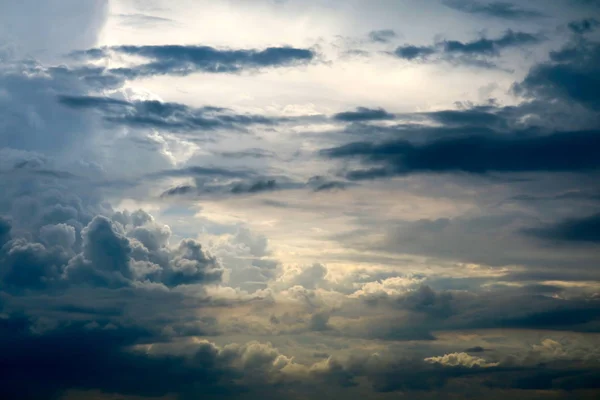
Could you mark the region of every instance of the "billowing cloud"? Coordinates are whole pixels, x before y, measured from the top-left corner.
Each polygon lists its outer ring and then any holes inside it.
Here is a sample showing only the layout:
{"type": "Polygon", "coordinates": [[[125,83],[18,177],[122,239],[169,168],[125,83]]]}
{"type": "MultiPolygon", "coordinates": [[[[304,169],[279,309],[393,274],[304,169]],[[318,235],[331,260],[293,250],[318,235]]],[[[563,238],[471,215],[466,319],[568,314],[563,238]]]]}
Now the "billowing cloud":
{"type": "Polygon", "coordinates": [[[549,101],[556,100],[574,101],[596,110],[600,107],[598,89],[600,84],[597,77],[600,66],[600,45],[596,43],[582,40],[550,54],[550,61],[536,66],[531,70],[523,82],[516,85],[515,89],[517,93],[549,101]]]}

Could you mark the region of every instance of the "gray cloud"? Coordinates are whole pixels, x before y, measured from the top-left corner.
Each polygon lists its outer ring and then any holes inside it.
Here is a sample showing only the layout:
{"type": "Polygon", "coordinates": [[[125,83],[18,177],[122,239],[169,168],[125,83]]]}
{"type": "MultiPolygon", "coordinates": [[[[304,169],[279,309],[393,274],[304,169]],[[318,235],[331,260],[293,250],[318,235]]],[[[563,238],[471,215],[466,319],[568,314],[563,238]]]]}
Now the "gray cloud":
{"type": "Polygon", "coordinates": [[[3,0],[0,4],[0,34],[3,44],[8,44],[17,58],[33,57],[54,60],[71,51],[95,45],[98,35],[108,16],[108,0],[90,0],[85,4],[76,0],[48,0],[41,3],[35,0],[25,0],[15,3],[8,0],[3,0]],[[72,32],[79,32],[75,36],[72,32]],[[30,29],[33,25],[35,30],[30,29]]]}
{"type": "MultiPolygon", "coordinates": [[[[101,97],[96,93],[118,89],[128,79],[158,75],[185,75],[197,72],[237,72],[311,63],[317,55],[309,49],[225,50],[192,46],[127,46],[91,49],[81,57],[104,59],[116,54],[143,58],[142,64],[116,70],[91,65],[47,67],[32,61],[3,64],[0,75],[0,359],[5,381],[0,396],[9,400],[77,397],[207,399],[387,398],[401,395],[416,399],[477,397],[526,399],[540,395],[575,399],[597,391],[598,363],[593,344],[600,327],[597,287],[597,153],[599,148],[594,83],[597,50],[585,23],[579,22],[568,46],[533,68],[513,90],[527,101],[506,108],[495,102],[446,110],[400,114],[390,109],[360,107],[328,117],[272,118],[214,107],[195,108],[183,104],[101,97]],[[287,161],[269,138],[241,136],[230,149],[211,142],[201,156],[181,165],[162,158],[168,148],[130,128],[149,128],[181,134],[199,131],[237,130],[280,123],[299,123],[290,134],[281,132],[288,147],[303,154],[287,161]],[[238,216],[260,202],[285,209],[257,216],[264,233],[251,231],[238,216]],[[159,221],[144,211],[115,211],[107,200],[122,207],[129,200],[161,205],[159,221]],[[304,122],[345,125],[340,131],[306,135],[304,122]],[[317,164],[299,165],[307,150],[328,146],[317,164]],[[386,182],[353,182],[334,176],[339,161],[349,180],[386,177],[386,182]],[[153,182],[165,190],[161,200],[145,193],[139,186],[153,182]],[[332,218],[332,228],[312,223],[310,214],[332,218]],[[268,237],[278,220],[285,220],[287,231],[268,237]],[[391,209],[372,211],[381,197],[391,209]],[[544,337],[574,341],[575,349],[544,337]],[[293,189],[317,191],[302,198],[293,189]],[[295,266],[296,259],[318,258],[295,266]],[[302,237],[305,226],[316,236],[302,237]],[[161,221],[173,220],[172,230],[161,221]]],[[[397,57],[486,64],[510,48],[539,43],[540,36],[510,31],[498,37],[397,48],[397,57]]],[[[489,2],[466,12],[512,19],[524,18],[521,8],[489,2]]],[[[370,39],[383,44],[394,39],[391,31],[373,31],[370,39]]],[[[86,49],[94,46],[95,35],[83,35],[86,49]]],[[[70,51],[80,38],[72,37],[61,47],[70,51]]],[[[96,26],[85,13],[80,21],[96,26]]]]}
{"type": "Polygon", "coordinates": [[[112,52],[142,57],[151,61],[133,67],[110,69],[109,73],[131,79],[147,76],[160,75],[176,75],[183,76],[198,72],[213,73],[235,73],[247,69],[251,69],[292,66],[306,64],[312,61],[316,55],[312,50],[289,47],[272,47],[262,50],[227,50],[204,46],[162,45],[164,46],[116,46],[108,48],[97,48],[74,52],[73,56],[79,58],[90,58],[94,59],[107,57],[112,52]]]}
{"type": "Polygon", "coordinates": [[[545,39],[539,35],[523,32],[519,32],[507,30],[500,37],[494,38],[489,38],[483,37],[470,41],[464,42],[456,40],[443,40],[429,46],[419,46],[408,44],[397,47],[393,53],[396,57],[410,61],[421,60],[435,60],[448,62],[456,64],[461,64],[470,65],[487,68],[496,68],[497,66],[488,59],[492,58],[496,58],[505,50],[511,48],[515,48],[537,44],[545,39]]]}
{"type": "Polygon", "coordinates": [[[234,129],[239,130],[255,124],[270,125],[277,123],[277,119],[254,115],[244,115],[234,114],[227,110],[221,108],[209,107],[194,109],[184,105],[175,103],[165,103],[157,101],[141,101],[131,102],[105,97],[68,96],[63,95],[59,97],[60,103],[74,109],[90,109],[99,111],[107,122],[120,125],[142,128],[166,129],[176,131],[185,131],[228,129],[234,129]]]}
{"type": "Polygon", "coordinates": [[[376,109],[372,109],[364,107],[360,107],[353,111],[343,112],[335,114],[333,117],[336,120],[346,122],[373,121],[371,120],[387,120],[394,119],[394,115],[387,112],[383,109],[380,108],[376,109]]]}
{"type": "Polygon", "coordinates": [[[553,225],[539,228],[529,228],[525,232],[539,237],[545,239],[570,242],[595,243],[600,242],[600,214],[597,214],[581,218],[577,218],[561,221],[553,225]]]}
{"type": "Polygon", "coordinates": [[[387,43],[391,41],[396,38],[397,35],[395,31],[390,29],[385,29],[381,30],[377,30],[369,32],[369,39],[374,42],[385,43],[387,43]]]}
{"type": "Polygon", "coordinates": [[[514,86],[515,93],[531,98],[542,99],[546,101],[553,101],[560,100],[576,102],[596,110],[600,109],[600,82],[598,75],[600,68],[600,44],[584,40],[573,43],[558,51],[550,52],[550,61],[533,67],[523,81],[514,86]]]}
{"type": "Polygon", "coordinates": [[[424,46],[404,45],[405,46],[400,46],[393,52],[397,57],[408,60],[423,59],[437,52],[433,47],[424,46]]]}
{"type": "Polygon", "coordinates": [[[371,169],[351,171],[346,175],[351,179],[368,179],[420,172],[456,172],[460,171],[479,174],[495,171],[506,172],[549,171],[596,171],[600,166],[595,155],[600,146],[598,132],[592,131],[564,132],[534,137],[469,137],[442,139],[416,146],[406,140],[378,143],[358,142],[326,150],[322,154],[332,158],[358,158],[369,164],[381,165],[371,169]],[[474,157],[466,155],[478,155],[474,157]]]}
{"type": "Polygon", "coordinates": [[[471,0],[444,0],[443,3],[447,6],[460,11],[472,14],[511,20],[527,20],[542,17],[542,13],[536,10],[522,8],[510,2],[500,2],[482,3],[471,0]]]}
{"type": "Polygon", "coordinates": [[[588,33],[593,31],[600,26],[600,21],[594,18],[588,18],[580,20],[569,22],[568,26],[570,30],[577,34],[583,34],[588,33]]]}

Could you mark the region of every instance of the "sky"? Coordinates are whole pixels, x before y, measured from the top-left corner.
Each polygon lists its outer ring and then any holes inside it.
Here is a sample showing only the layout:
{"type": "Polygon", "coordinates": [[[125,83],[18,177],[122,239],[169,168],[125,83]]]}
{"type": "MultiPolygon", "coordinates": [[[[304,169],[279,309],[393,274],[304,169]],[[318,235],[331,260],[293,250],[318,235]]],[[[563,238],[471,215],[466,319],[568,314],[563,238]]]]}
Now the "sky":
{"type": "Polygon", "coordinates": [[[591,0],[0,0],[0,355],[0,398],[8,400],[103,400],[506,399],[597,399],[600,393],[600,1],[591,0]]]}

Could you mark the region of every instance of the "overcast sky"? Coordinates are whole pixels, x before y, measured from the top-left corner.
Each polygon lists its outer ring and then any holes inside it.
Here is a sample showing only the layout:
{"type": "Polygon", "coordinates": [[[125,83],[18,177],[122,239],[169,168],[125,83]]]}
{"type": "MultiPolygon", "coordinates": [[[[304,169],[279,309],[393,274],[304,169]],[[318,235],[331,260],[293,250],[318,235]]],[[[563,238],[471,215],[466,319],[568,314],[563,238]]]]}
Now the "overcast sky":
{"type": "Polygon", "coordinates": [[[101,0],[0,0],[0,371],[0,398],[9,400],[392,399],[597,399],[600,389],[600,2],[593,0],[101,0]]]}

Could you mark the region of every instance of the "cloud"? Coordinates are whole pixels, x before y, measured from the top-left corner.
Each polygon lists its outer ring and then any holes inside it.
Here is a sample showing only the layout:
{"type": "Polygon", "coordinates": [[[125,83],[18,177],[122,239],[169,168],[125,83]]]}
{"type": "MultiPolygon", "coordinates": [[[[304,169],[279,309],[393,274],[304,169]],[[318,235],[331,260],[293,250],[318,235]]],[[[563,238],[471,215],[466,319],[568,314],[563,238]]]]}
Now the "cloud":
{"type": "Polygon", "coordinates": [[[394,53],[397,57],[408,60],[423,59],[428,56],[436,53],[436,49],[433,47],[423,46],[406,45],[397,47],[394,53]]]}
{"type": "Polygon", "coordinates": [[[271,151],[264,149],[257,148],[253,148],[241,151],[232,151],[222,152],[218,154],[221,156],[227,158],[239,159],[246,158],[254,158],[258,159],[265,158],[273,158],[277,155],[271,151]]]}
{"type": "Polygon", "coordinates": [[[5,289],[17,292],[26,289],[34,290],[59,289],[75,285],[96,288],[116,288],[131,287],[144,282],[150,282],[170,287],[194,284],[208,284],[221,281],[223,271],[217,260],[205,253],[201,245],[193,240],[182,240],[176,248],[169,248],[170,230],[154,223],[152,217],[141,211],[131,214],[116,213],[113,219],[102,216],[95,216],[85,225],[86,219],[82,219],[75,208],[57,205],[50,209],[51,214],[46,214],[38,233],[33,239],[15,233],[0,250],[1,270],[5,289]],[[80,232],[81,237],[77,239],[76,232],[80,232]]]}
{"type": "Polygon", "coordinates": [[[276,180],[260,180],[248,185],[240,184],[236,184],[231,188],[231,192],[235,194],[248,193],[255,193],[271,191],[277,190],[278,186],[276,180]]]}
{"type": "Polygon", "coordinates": [[[600,242],[600,214],[596,214],[590,216],[565,220],[549,226],[537,228],[530,228],[525,230],[526,233],[531,234],[543,239],[559,241],[589,243],[596,243],[600,242]]]}
{"type": "Polygon", "coordinates": [[[131,14],[118,14],[117,16],[121,21],[123,25],[127,25],[137,27],[147,27],[159,25],[172,24],[175,22],[170,19],[156,16],[138,13],[133,13],[131,14]]]}
{"type": "Polygon", "coordinates": [[[485,368],[494,367],[499,365],[499,363],[489,363],[484,359],[479,357],[475,357],[470,355],[466,353],[451,353],[443,356],[433,357],[426,358],[425,361],[429,363],[436,364],[453,367],[462,366],[469,368],[485,368]]]}
{"type": "Polygon", "coordinates": [[[595,30],[600,25],[600,21],[594,18],[588,18],[576,21],[573,21],[568,24],[568,28],[573,32],[577,34],[583,34],[591,32],[595,30]]]}
{"type": "Polygon", "coordinates": [[[507,30],[499,38],[490,38],[482,37],[475,40],[464,42],[456,40],[443,40],[429,46],[420,46],[408,44],[397,47],[393,53],[396,57],[410,61],[420,61],[425,60],[449,62],[455,64],[460,64],[471,65],[486,68],[498,68],[495,64],[489,61],[489,58],[495,58],[499,56],[503,50],[511,48],[533,45],[539,43],[544,39],[539,35],[523,32],[507,30]]]}
{"type": "Polygon", "coordinates": [[[201,130],[232,129],[240,130],[255,124],[270,125],[275,124],[279,120],[257,115],[236,115],[225,109],[212,107],[207,107],[196,109],[180,104],[155,101],[136,101],[132,102],[106,97],[74,96],[62,95],[58,97],[61,104],[74,109],[89,109],[99,111],[106,121],[113,124],[139,128],[150,128],[185,132],[201,130]]]}
{"type": "Polygon", "coordinates": [[[190,194],[194,193],[197,189],[193,186],[189,185],[181,185],[169,189],[165,191],[161,194],[161,197],[166,197],[181,196],[190,194]]]}
{"type": "Polygon", "coordinates": [[[383,43],[387,43],[391,41],[396,38],[397,35],[395,31],[390,29],[385,29],[381,30],[377,30],[369,32],[369,39],[374,42],[383,43]]]}
{"type": "MultiPolygon", "coordinates": [[[[161,195],[162,198],[176,197],[184,197],[210,195],[220,196],[233,195],[238,196],[247,195],[284,190],[290,190],[304,188],[306,185],[302,183],[288,182],[281,183],[274,179],[230,179],[228,175],[215,174],[209,172],[196,174],[196,185],[179,185],[166,190],[161,195]],[[215,176],[212,180],[207,180],[203,177],[215,176]]],[[[164,171],[162,176],[168,176],[164,171]]]]}
{"type": "Polygon", "coordinates": [[[90,0],[85,4],[77,0],[47,0],[42,3],[35,0],[25,0],[14,3],[9,0],[1,0],[0,5],[0,41],[11,46],[15,58],[33,57],[54,60],[71,51],[95,45],[99,34],[108,16],[109,5],[107,0],[90,0]],[[75,36],[72,32],[79,32],[75,36]]]}
{"type": "Polygon", "coordinates": [[[61,325],[40,334],[33,333],[34,324],[26,319],[14,317],[0,320],[4,339],[0,344],[3,355],[0,363],[8,381],[0,390],[2,397],[6,400],[52,398],[62,395],[67,389],[97,389],[106,392],[142,396],[163,396],[174,393],[180,398],[190,398],[198,393],[225,396],[260,389],[261,386],[286,379],[286,368],[293,367],[293,361],[268,344],[253,342],[240,345],[234,343],[221,347],[202,340],[193,346],[187,354],[169,354],[132,350],[130,346],[142,343],[152,337],[150,333],[136,327],[106,326],[102,324],[78,323],[61,325]],[[146,378],[146,383],[139,385],[146,378]]]}
{"type": "Polygon", "coordinates": [[[294,66],[306,64],[312,61],[316,56],[312,50],[289,47],[271,47],[261,50],[234,50],[218,49],[207,46],[177,45],[137,46],[130,45],[105,48],[95,48],[87,50],[74,52],[73,56],[79,58],[89,58],[94,59],[108,57],[112,52],[149,59],[149,62],[130,67],[112,69],[108,70],[109,73],[131,79],[156,75],[172,75],[183,76],[198,72],[213,73],[235,73],[244,70],[253,70],[262,68],[294,66]]]}
{"type": "Polygon", "coordinates": [[[492,172],[521,172],[544,171],[548,172],[571,171],[592,171],[600,168],[600,163],[595,155],[600,147],[600,137],[596,131],[582,131],[580,132],[562,132],[531,137],[470,136],[459,138],[440,139],[418,145],[413,144],[405,140],[399,140],[379,143],[357,142],[325,150],[321,153],[329,158],[358,159],[367,164],[376,164],[374,168],[347,172],[347,177],[354,180],[369,179],[423,172],[437,173],[450,172],[466,172],[476,174],[482,174],[492,172]]]}
{"type": "Polygon", "coordinates": [[[539,43],[541,39],[540,37],[529,33],[519,32],[508,30],[501,37],[494,39],[483,38],[468,42],[463,42],[452,40],[442,42],[445,53],[460,53],[470,55],[498,55],[500,51],[507,48],[533,44],[539,43]]]}
{"type": "Polygon", "coordinates": [[[541,12],[534,10],[522,8],[514,4],[507,2],[500,2],[482,3],[470,0],[444,0],[443,4],[454,9],[471,14],[480,15],[510,20],[524,20],[538,18],[544,16],[541,12]]]}
{"type": "Polygon", "coordinates": [[[312,185],[315,192],[322,192],[339,190],[343,190],[347,188],[348,184],[344,182],[338,181],[329,181],[319,176],[313,177],[309,180],[309,185],[312,185]]]}
{"type": "MultiPolygon", "coordinates": [[[[290,110],[313,108],[302,93],[278,116],[275,102],[264,107],[246,96],[227,100],[253,110],[269,109],[269,115],[243,113],[219,107],[194,107],[181,103],[130,99],[139,97],[138,88],[121,87],[128,78],[221,71],[235,73],[311,63],[318,55],[284,50],[233,50],[191,46],[125,46],[98,48],[86,38],[90,64],[48,67],[32,61],[4,63],[0,69],[0,367],[5,373],[1,399],[43,399],[70,396],[110,398],[236,399],[379,398],[402,395],[417,399],[476,396],[528,398],[542,388],[549,397],[578,396],[581,389],[595,389],[598,370],[591,339],[600,331],[594,229],[597,210],[594,185],[599,165],[595,109],[579,95],[563,92],[555,79],[520,84],[524,103],[504,107],[495,102],[402,114],[390,109],[360,107],[330,116],[285,117],[290,110]],[[335,175],[339,162],[348,178],[402,176],[385,182],[352,182],[335,175]],[[198,129],[212,132],[212,142],[188,144],[198,129]],[[249,128],[277,125],[277,132],[239,135],[249,128]],[[144,211],[121,211],[135,203],[153,209],[157,219],[144,211]],[[327,147],[322,159],[314,160],[312,150],[327,147]],[[565,219],[573,209],[587,218],[565,219]],[[263,204],[281,208],[253,212],[263,204]],[[115,62],[126,63],[124,68],[107,68],[115,62]],[[221,135],[220,130],[235,130],[235,136],[221,135]],[[324,215],[328,226],[313,223],[324,215]],[[585,349],[572,350],[569,340],[585,349]],[[186,195],[188,202],[171,200],[186,195]]],[[[468,41],[440,41],[428,47],[430,60],[488,62],[528,38],[511,33],[468,41]]],[[[568,46],[540,65],[593,72],[589,38],[572,34],[568,46]]],[[[388,44],[394,36],[381,30],[370,39],[388,44]]],[[[251,76],[219,77],[235,85],[251,76]]],[[[288,13],[290,4],[264,5],[263,11],[273,7],[288,13]]],[[[241,82],[239,93],[255,90],[241,82]]],[[[410,48],[396,55],[410,57],[410,48]]]]}
{"type": "Polygon", "coordinates": [[[0,148],[32,152],[47,155],[61,155],[63,160],[74,158],[74,154],[83,151],[93,140],[96,132],[94,119],[75,114],[70,110],[60,105],[56,100],[56,93],[66,92],[79,94],[86,93],[88,86],[74,75],[55,73],[34,62],[13,62],[0,68],[0,85],[3,89],[3,94],[0,98],[0,128],[3,133],[0,137],[0,148]],[[81,135],[85,131],[89,135],[81,135]]]}
{"type": "Polygon", "coordinates": [[[231,178],[250,178],[254,175],[252,171],[221,168],[217,167],[190,166],[181,168],[161,171],[150,175],[149,177],[159,178],[170,177],[203,177],[205,176],[231,178]]]}
{"type": "Polygon", "coordinates": [[[424,115],[445,127],[453,127],[458,126],[464,129],[471,126],[476,126],[479,130],[483,127],[498,128],[505,128],[509,123],[505,114],[503,116],[505,110],[499,110],[492,107],[480,106],[470,108],[457,110],[445,110],[426,113],[424,115]]]}
{"type": "Polygon", "coordinates": [[[465,350],[464,352],[469,353],[478,353],[485,352],[486,350],[486,349],[480,346],[474,346],[476,347],[472,347],[465,350]]]}
{"type": "Polygon", "coordinates": [[[389,120],[394,119],[394,115],[389,113],[381,108],[376,109],[372,109],[364,107],[358,107],[355,111],[351,111],[338,113],[333,116],[333,119],[339,121],[350,122],[372,121],[377,120],[389,120]]]}
{"type": "Polygon", "coordinates": [[[153,333],[138,327],[84,321],[59,325],[37,333],[36,321],[16,316],[0,319],[4,339],[9,339],[0,343],[3,356],[0,360],[7,382],[0,389],[3,398],[8,400],[62,397],[68,389],[95,390],[127,396],[156,397],[170,395],[185,399],[202,395],[211,398],[254,398],[267,391],[275,398],[303,398],[316,391],[326,391],[336,398],[347,398],[343,389],[357,387],[361,380],[369,384],[364,389],[382,393],[409,392],[415,396],[430,391],[439,391],[459,378],[463,391],[484,390],[478,377],[484,376],[489,385],[530,390],[558,387],[569,390],[593,387],[597,368],[569,364],[533,367],[518,359],[515,366],[493,363],[461,353],[423,359],[404,358],[394,354],[359,354],[340,359],[332,357],[313,364],[300,364],[268,343],[250,342],[219,345],[203,340],[179,347],[174,343],[154,342],[153,333]]]}
{"type": "Polygon", "coordinates": [[[523,81],[514,86],[514,90],[517,94],[549,102],[560,100],[568,102],[574,101],[594,110],[600,109],[600,82],[598,78],[600,71],[600,44],[583,40],[570,44],[558,51],[550,53],[550,61],[533,67],[523,81]]]}

